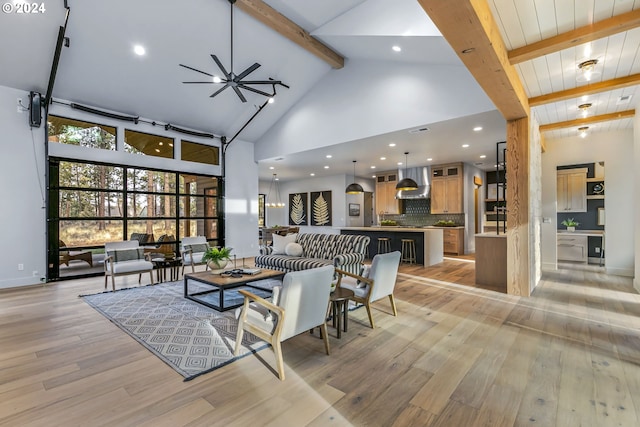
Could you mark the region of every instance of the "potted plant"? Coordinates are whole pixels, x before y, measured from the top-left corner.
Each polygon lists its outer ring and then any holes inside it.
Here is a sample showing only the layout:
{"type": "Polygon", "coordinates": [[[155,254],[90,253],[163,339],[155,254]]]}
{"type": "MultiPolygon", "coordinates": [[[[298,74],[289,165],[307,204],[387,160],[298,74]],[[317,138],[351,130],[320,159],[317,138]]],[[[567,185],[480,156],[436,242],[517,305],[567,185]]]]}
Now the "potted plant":
{"type": "Polygon", "coordinates": [[[207,267],[211,269],[214,274],[221,272],[227,265],[230,259],[232,248],[224,247],[219,248],[217,247],[211,247],[203,254],[202,261],[207,263],[207,267]]]}
{"type": "Polygon", "coordinates": [[[575,228],[580,224],[577,222],[572,218],[569,218],[562,221],[561,224],[567,227],[567,231],[575,231],[575,228]]]}

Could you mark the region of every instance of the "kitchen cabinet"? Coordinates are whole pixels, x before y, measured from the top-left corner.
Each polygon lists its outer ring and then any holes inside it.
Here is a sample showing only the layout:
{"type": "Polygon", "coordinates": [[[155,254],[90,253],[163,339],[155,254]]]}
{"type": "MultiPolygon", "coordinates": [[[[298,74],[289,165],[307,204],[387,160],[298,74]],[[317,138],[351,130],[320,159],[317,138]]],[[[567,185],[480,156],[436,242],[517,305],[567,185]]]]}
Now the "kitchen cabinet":
{"type": "Polygon", "coordinates": [[[455,254],[457,255],[464,254],[464,227],[455,228],[443,228],[443,251],[446,253],[455,254]]]}
{"type": "Polygon", "coordinates": [[[588,262],[588,236],[575,234],[574,235],[568,234],[557,234],[557,257],[558,261],[574,261],[586,263],[588,262]]]}
{"type": "Polygon", "coordinates": [[[398,176],[396,172],[388,173],[378,174],[376,180],[376,189],[375,198],[376,212],[379,214],[399,214],[400,212],[399,202],[396,198],[397,190],[395,188],[398,180],[398,176]]]}
{"type": "Polygon", "coordinates": [[[587,212],[587,198],[586,194],[587,168],[580,168],[576,169],[557,170],[557,213],[582,212],[587,212]]]}
{"type": "Polygon", "coordinates": [[[462,164],[452,164],[448,165],[433,166],[432,170],[431,181],[431,214],[456,213],[463,213],[463,183],[462,164]]]}

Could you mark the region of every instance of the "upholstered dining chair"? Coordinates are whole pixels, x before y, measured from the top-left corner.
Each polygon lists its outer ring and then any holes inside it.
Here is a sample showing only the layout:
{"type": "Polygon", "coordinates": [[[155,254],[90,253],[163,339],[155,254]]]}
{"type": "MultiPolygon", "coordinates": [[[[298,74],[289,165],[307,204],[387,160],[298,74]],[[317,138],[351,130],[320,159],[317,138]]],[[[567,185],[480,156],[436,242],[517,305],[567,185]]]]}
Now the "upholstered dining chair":
{"type": "Polygon", "coordinates": [[[281,380],[285,379],[284,365],[281,346],[281,342],[301,333],[320,327],[327,356],[330,352],[326,324],[326,315],[331,289],[331,284],[334,272],[334,266],[323,267],[287,273],[283,279],[282,286],[275,286],[271,302],[245,290],[238,291],[245,296],[243,307],[238,309],[239,321],[236,340],[235,354],[239,355],[244,330],[270,343],[275,353],[278,375],[281,380]]]}
{"type": "Polygon", "coordinates": [[[398,251],[388,253],[375,255],[369,270],[361,275],[356,275],[342,270],[336,269],[338,276],[338,281],[335,288],[340,287],[352,290],[355,293],[351,300],[365,305],[369,319],[372,328],[376,328],[374,322],[371,311],[371,303],[388,296],[390,301],[394,316],[397,316],[397,311],[393,294],[399,266],[401,253],[398,251]]]}

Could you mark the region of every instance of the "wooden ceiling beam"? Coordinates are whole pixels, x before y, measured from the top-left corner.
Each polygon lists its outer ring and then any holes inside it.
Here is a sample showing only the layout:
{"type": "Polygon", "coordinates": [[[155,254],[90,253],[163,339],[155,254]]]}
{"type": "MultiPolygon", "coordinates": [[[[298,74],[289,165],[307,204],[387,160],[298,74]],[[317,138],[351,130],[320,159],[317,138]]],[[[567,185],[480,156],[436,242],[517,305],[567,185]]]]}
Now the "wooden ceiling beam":
{"type": "Polygon", "coordinates": [[[535,97],[529,98],[528,102],[531,107],[572,99],[585,95],[590,95],[598,93],[610,91],[640,84],[640,74],[636,74],[627,76],[600,82],[552,93],[547,94],[535,97]]]}
{"type": "Polygon", "coordinates": [[[506,120],[513,120],[529,116],[529,107],[526,93],[515,69],[509,62],[507,51],[495,21],[486,0],[455,1],[429,0],[418,0],[419,3],[480,85],[506,120]]]}
{"type": "Polygon", "coordinates": [[[509,51],[508,56],[512,65],[566,49],[636,28],[640,26],[640,8],[632,11],[619,15],[582,27],[509,51]]]}
{"type": "Polygon", "coordinates": [[[344,67],[344,58],[339,54],[309,34],[308,32],[261,0],[237,0],[235,4],[243,11],[264,24],[326,62],[334,68],[339,69],[344,67]]]}
{"type": "Polygon", "coordinates": [[[595,123],[622,119],[632,117],[635,115],[635,109],[618,112],[589,117],[547,124],[538,126],[541,133],[542,132],[572,127],[577,127],[595,123]]]}

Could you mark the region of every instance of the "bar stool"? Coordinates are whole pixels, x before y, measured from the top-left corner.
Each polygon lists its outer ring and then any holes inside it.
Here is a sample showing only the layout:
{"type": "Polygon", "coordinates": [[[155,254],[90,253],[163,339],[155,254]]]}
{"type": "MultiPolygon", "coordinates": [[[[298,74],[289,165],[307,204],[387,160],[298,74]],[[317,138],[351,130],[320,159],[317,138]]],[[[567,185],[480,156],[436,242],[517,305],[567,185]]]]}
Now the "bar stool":
{"type": "Polygon", "coordinates": [[[382,237],[378,238],[378,243],[377,252],[378,254],[387,253],[391,252],[390,243],[391,238],[385,237],[382,237]]]}
{"type": "Polygon", "coordinates": [[[401,262],[405,262],[411,264],[416,263],[416,248],[414,239],[401,239],[401,251],[402,255],[401,258],[401,262]]]}

